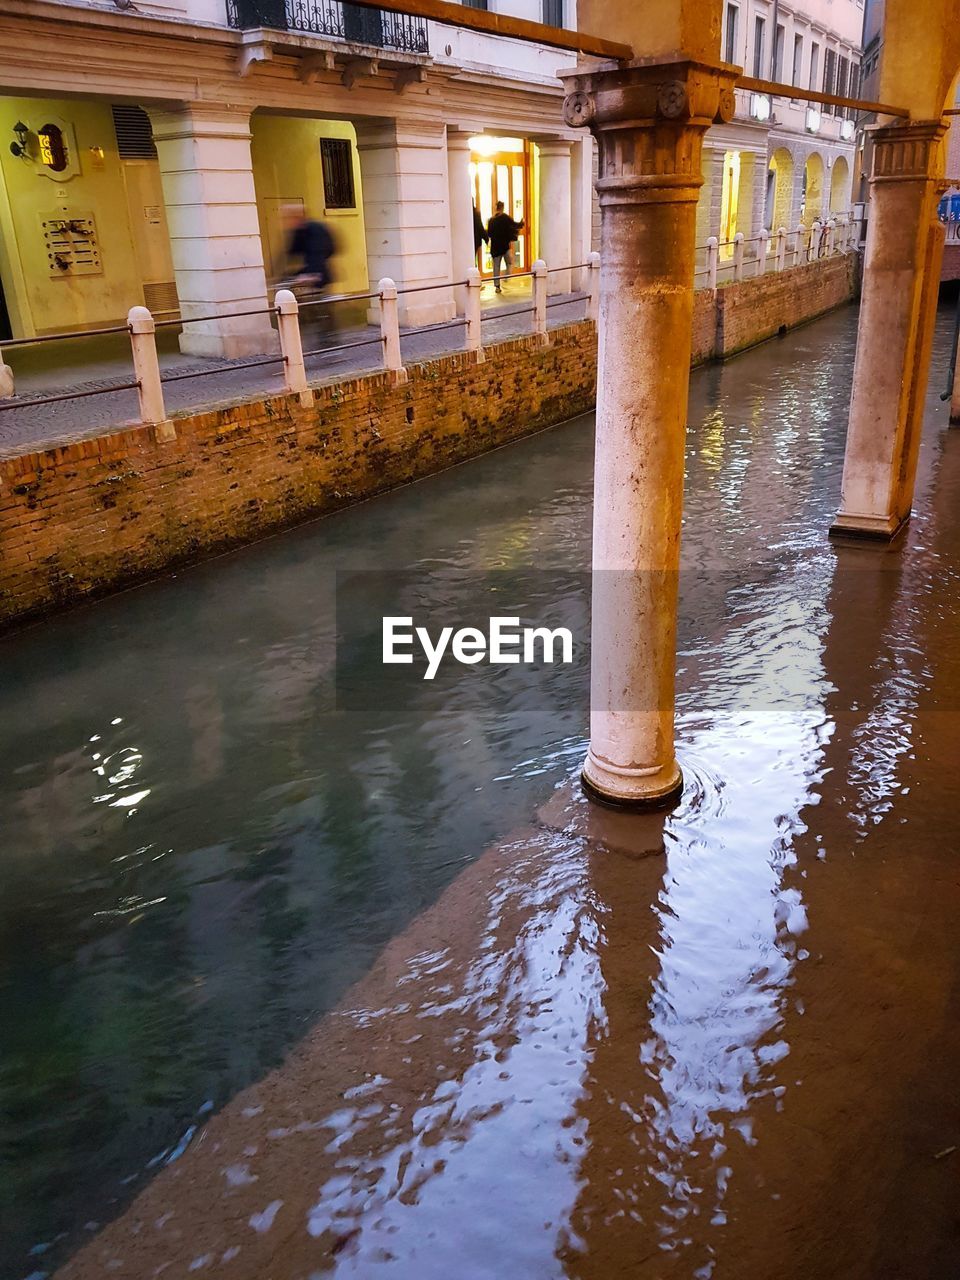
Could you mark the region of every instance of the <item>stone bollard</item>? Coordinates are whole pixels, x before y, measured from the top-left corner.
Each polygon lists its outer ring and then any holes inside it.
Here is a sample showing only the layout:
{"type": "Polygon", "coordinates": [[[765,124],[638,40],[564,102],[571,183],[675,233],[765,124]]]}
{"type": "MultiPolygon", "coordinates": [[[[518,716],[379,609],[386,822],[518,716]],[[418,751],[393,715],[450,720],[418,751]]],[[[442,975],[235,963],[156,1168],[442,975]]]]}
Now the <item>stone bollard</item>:
{"type": "Polygon", "coordinates": [[[776,248],[775,269],[777,273],[781,273],[785,269],[786,261],[786,229],[782,226],[777,229],[776,236],[776,248]]]}
{"type": "Polygon", "coordinates": [[[0,350],[0,399],[5,398],[12,398],[15,394],[15,383],[13,371],[11,367],[4,363],[2,350],[0,350]]]}
{"type": "Polygon", "coordinates": [[[758,256],[757,275],[760,276],[764,275],[766,271],[766,264],[770,233],[769,229],[762,227],[759,235],[758,256]]]}
{"type": "Polygon", "coordinates": [[[600,286],[600,274],[601,258],[599,252],[593,251],[588,256],[588,294],[586,318],[597,324],[599,316],[600,286]]]}
{"type": "Polygon", "coordinates": [[[797,227],[794,234],[795,238],[792,255],[792,265],[797,266],[802,263],[804,256],[804,240],[806,233],[806,226],[801,222],[797,227]]]}
{"type": "Polygon", "coordinates": [[[710,236],[706,242],[707,256],[707,286],[709,290],[715,291],[717,287],[718,259],[719,255],[719,242],[717,236],[710,236]]]}
{"type": "Polygon", "coordinates": [[[744,238],[743,233],[737,232],[734,237],[733,262],[733,279],[737,284],[743,280],[744,272],[744,238]]]}
{"type": "Polygon", "coordinates": [[[466,350],[473,352],[477,363],[483,362],[485,358],[482,342],[481,303],[482,275],[477,267],[471,267],[467,271],[465,312],[466,324],[466,350]]]}
{"type": "Polygon", "coordinates": [[[284,376],[287,390],[299,396],[301,404],[306,406],[313,403],[313,393],[308,386],[305,368],[299,317],[299,305],[293,293],[287,289],[280,289],[275,296],[275,303],[281,352],[284,358],[284,376]]]}
{"type": "Polygon", "coordinates": [[[821,224],[819,220],[815,220],[812,226],[810,240],[808,246],[808,261],[814,261],[818,255],[821,224]]]}
{"type": "Polygon", "coordinates": [[[836,223],[832,219],[827,222],[827,233],[826,252],[827,256],[832,256],[835,251],[835,245],[836,223]]]}
{"type": "Polygon", "coordinates": [[[155,336],[155,323],[151,312],[144,306],[133,306],[127,316],[130,333],[134,375],[138,383],[138,393],[141,422],[148,425],[159,425],[167,422],[155,336]]]}
{"type": "Polygon", "coordinates": [[[534,309],[533,333],[537,338],[540,345],[547,345],[549,340],[547,329],[547,265],[542,259],[538,259],[532,266],[534,309]]]}
{"type": "Polygon", "coordinates": [[[381,279],[378,286],[380,301],[380,321],[383,344],[385,369],[392,373],[397,384],[407,383],[408,375],[402,361],[400,342],[397,288],[393,280],[387,277],[381,279]]]}

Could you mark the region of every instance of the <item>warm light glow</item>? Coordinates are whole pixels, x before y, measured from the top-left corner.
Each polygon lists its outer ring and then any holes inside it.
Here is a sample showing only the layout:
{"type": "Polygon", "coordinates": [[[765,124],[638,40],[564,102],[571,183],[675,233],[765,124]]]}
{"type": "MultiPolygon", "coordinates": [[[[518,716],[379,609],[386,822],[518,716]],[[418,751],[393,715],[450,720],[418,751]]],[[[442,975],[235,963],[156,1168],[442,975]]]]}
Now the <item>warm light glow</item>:
{"type": "Polygon", "coordinates": [[[809,107],[806,112],[806,126],[807,130],[814,133],[819,132],[821,121],[821,113],[816,107],[809,107]]]}
{"type": "Polygon", "coordinates": [[[721,254],[728,257],[732,252],[732,241],[737,231],[738,206],[741,174],[741,156],[739,151],[727,151],[724,157],[724,163],[721,206],[721,254]]]}
{"type": "Polygon", "coordinates": [[[508,137],[500,137],[484,134],[474,136],[469,139],[469,144],[472,154],[487,157],[504,152],[513,152],[522,153],[524,149],[523,139],[508,137]]]}
{"type": "Polygon", "coordinates": [[[753,94],[751,100],[750,112],[753,118],[761,122],[765,122],[770,118],[771,112],[771,101],[768,95],[762,94],[753,94]]]}

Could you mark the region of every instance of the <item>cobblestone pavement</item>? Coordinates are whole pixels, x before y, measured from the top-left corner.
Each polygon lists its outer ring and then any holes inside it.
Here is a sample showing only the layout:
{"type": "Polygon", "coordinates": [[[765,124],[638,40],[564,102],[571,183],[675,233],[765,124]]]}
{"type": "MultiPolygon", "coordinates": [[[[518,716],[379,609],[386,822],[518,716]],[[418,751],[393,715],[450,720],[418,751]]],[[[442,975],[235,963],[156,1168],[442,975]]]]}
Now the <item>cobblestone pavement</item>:
{"type": "MultiPolygon", "coordinates": [[[[0,401],[0,455],[10,455],[80,437],[100,435],[138,420],[137,396],[134,389],[118,389],[133,379],[126,333],[11,349],[4,359],[14,368],[17,391],[16,402],[0,401]],[[59,402],[41,404],[30,401],[56,395],[70,396],[59,402]]],[[[163,377],[178,379],[165,383],[165,406],[172,415],[283,389],[281,364],[245,368],[243,361],[226,362],[205,360],[179,352],[175,330],[161,331],[158,346],[163,377]]],[[[315,382],[379,368],[382,360],[380,344],[374,340],[369,346],[343,351],[320,352],[306,359],[308,374],[315,382]]],[[[517,282],[517,301],[484,307],[484,339],[487,344],[531,330],[529,289],[517,282]]],[[[422,332],[415,330],[400,334],[404,359],[415,360],[463,349],[463,327],[422,332]]],[[[585,294],[572,294],[550,299],[549,326],[581,319],[585,312],[585,294]]],[[[367,326],[342,330],[335,341],[343,343],[379,338],[379,328],[367,326]]],[[[310,347],[309,335],[305,335],[305,349],[310,347]]]]}

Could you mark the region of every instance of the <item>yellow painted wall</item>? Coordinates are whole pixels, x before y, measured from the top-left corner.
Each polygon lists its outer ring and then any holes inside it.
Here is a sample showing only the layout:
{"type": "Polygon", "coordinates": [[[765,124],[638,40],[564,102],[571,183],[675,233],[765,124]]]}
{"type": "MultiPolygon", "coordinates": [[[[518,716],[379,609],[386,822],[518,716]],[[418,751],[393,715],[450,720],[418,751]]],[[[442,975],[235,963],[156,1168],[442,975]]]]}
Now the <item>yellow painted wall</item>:
{"type": "Polygon", "coordinates": [[[0,236],[3,240],[0,269],[15,336],[99,326],[123,320],[131,306],[143,300],[130,232],[125,191],[109,104],[92,101],[0,98],[0,236]],[[55,214],[66,215],[93,214],[97,228],[102,271],[99,275],[50,276],[40,220],[55,214]],[[75,136],[79,173],[63,182],[54,181],[38,161],[16,158],[8,150],[15,122],[23,121],[33,132],[52,119],[68,121],[75,136]],[[91,149],[103,148],[102,161],[91,149]]]}
{"type": "Polygon", "coordinates": [[[251,120],[253,167],[266,272],[272,283],[288,274],[280,212],[282,204],[302,201],[306,215],[326,221],[334,237],[338,252],[333,264],[335,292],[363,292],[369,287],[364,227],[360,168],[355,129],[349,122],[309,119],[254,113],[251,120]],[[351,141],[357,206],[354,210],[325,209],[319,142],[323,137],[347,139],[351,141]]]}

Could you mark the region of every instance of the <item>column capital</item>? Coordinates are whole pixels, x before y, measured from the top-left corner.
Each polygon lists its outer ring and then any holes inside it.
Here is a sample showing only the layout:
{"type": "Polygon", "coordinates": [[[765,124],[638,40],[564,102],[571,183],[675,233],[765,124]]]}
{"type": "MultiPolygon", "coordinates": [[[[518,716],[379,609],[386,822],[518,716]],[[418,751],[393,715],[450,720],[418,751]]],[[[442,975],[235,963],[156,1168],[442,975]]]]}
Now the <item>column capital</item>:
{"type": "Polygon", "coordinates": [[[702,181],[700,158],[703,135],[712,123],[732,120],[735,110],[736,68],[686,59],[663,61],[641,60],[621,66],[562,75],[567,92],[562,113],[569,127],[588,127],[600,142],[600,175],[596,186],[602,203],[630,203],[647,200],[695,200],[702,181]]]}
{"type": "Polygon", "coordinates": [[[943,142],[948,126],[943,120],[922,121],[879,127],[873,131],[874,153],[873,182],[936,180],[942,178],[944,170],[944,155],[943,142]]]}

